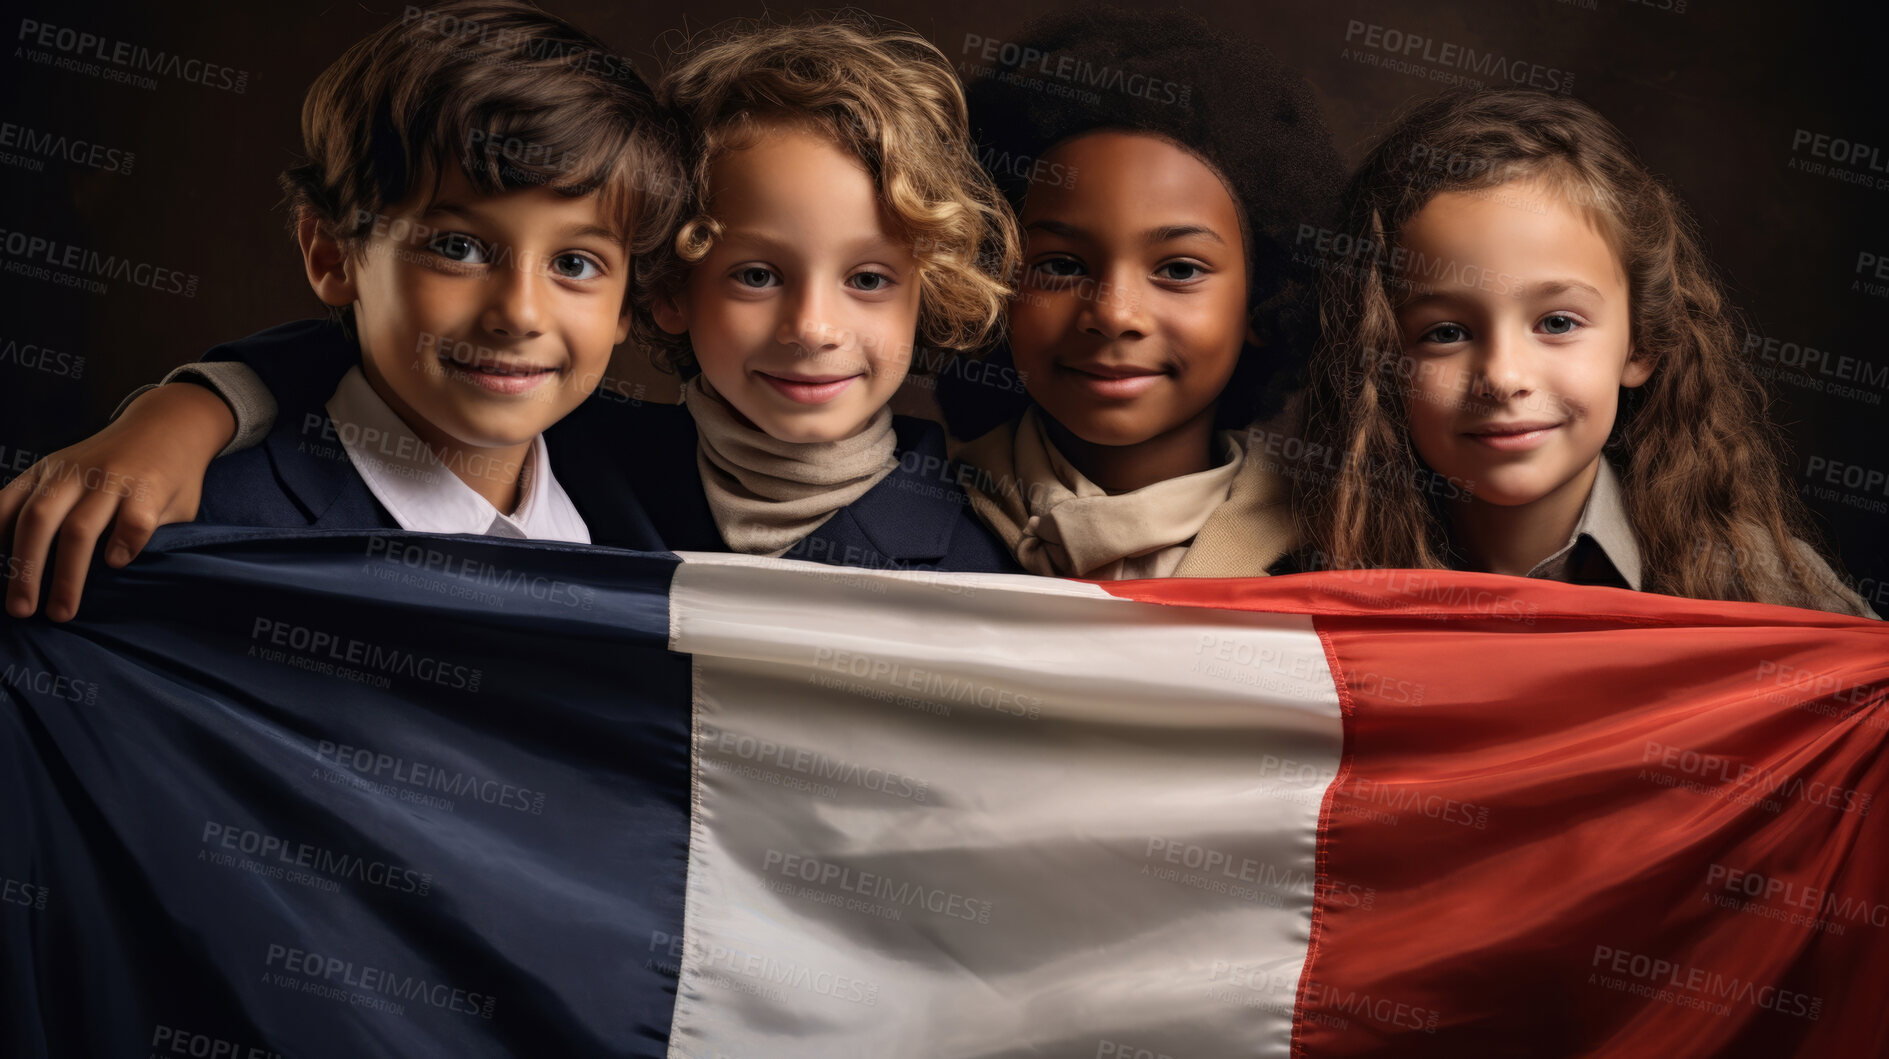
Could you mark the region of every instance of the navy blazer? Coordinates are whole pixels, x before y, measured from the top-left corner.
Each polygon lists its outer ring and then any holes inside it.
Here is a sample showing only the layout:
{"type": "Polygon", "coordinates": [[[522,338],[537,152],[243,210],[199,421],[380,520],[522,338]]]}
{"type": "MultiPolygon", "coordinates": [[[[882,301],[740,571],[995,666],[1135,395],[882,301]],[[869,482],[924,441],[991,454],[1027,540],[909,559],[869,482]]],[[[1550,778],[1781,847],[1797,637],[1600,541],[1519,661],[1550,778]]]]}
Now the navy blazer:
{"type": "MultiPolygon", "coordinates": [[[[1023,572],[1001,541],[977,520],[957,479],[959,465],[946,460],[944,431],[930,420],[901,416],[893,418],[899,467],[853,503],[839,511],[786,552],[784,557],[856,567],[974,572],[1023,572]]],[[[589,409],[558,424],[555,444],[583,453],[586,487],[640,496],[665,543],[675,551],[730,552],[714,520],[698,469],[696,423],[684,406],[625,403],[589,409]]]]}
{"type": "MultiPolygon", "coordinates": [[[[270,381],[280,409],[274,427],[259,445],[214,460],[205,476],[198,522],[282,528],[400,528],[389,512],[378,502],[352,465],[335,434],[324,407],[335,386],[283,386],[270,381]]],[[[358,363],[358,351],[338,332],[316,327],[316,320],[271,329],[210,351],[205,360],[240,359],[232,354],[239,349],[264,360],[306,371],[308,359],[328,361],[350,349],[358,363]]]]}
{"type": "MultiPolygon", "coordinates": [[[[729,552],[715,524],[697,471],[695,423],[683,406],[644,403],[601,388],[568,416],[545,430],[553,471],[590,528],[594,543],[630,549],[729,552]]],[[[946,460],[943,430],[927,420],[896,416],[898,469],[794,546],[785,557],[851,566],[954,571],[1022,572],[1003,543],[976,519],[956,478],[958,467],[946,460]]],[[[310,320],[283,325],[209,351],[205,360],[238,360],[255,370],[276,396],[280,411],[270,438],[257,448],[217,460],[244,484],[257,479],[258,460],[266,454],[281,486],[274,491],[293,494],[310,514],[304,522],[248,522],[267,525],[310,525],[332,506],[354,518],[362,500],[392,525],[342,454],[321,409],[346,371],[360,362],[359,347],[330,321],[310,320]],[[334,483],[320,464],[330,444],[348,480],[334,483]]]]}

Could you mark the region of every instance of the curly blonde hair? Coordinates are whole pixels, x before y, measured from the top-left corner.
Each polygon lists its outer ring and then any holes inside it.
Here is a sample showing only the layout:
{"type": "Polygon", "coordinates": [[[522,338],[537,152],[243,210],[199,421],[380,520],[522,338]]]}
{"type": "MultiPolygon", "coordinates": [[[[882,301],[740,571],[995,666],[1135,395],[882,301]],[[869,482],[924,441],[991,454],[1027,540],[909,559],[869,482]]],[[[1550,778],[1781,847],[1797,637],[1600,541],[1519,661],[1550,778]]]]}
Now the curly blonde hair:
{"type": "Polygon", "coordinates": [[[1604,451],[1622,478],[1626,512],[1644,553],[1645,589],[1674,596],[1815,606],[1820,584],[1795,539],[1809,537],[1806,511],[1782,473],[1781,438],[1766,417],[1767,396],[1738,349],[1736,318],[1681,201],[1646,169],[1615,126],[1580,100],[1530,90],[1456,91],[1420,103],[1376,146],[1352,179],[1320,288],[1321,340],[1308,393],[1309,452],[1325,455],[1324,465],[1295,472],[1295,499],[1315,566],[1443,568],[1452,554],[1436,476],[1424,467],[1410,440],[1402,343],[1394,309],[1409,278],[1399,269],[1398,234],[1429,201],[1440,193],[1489,191],[1516,179],[1537,178],[1594,218],[1618,254],[1629,281],[1632,355],[1655,369],[1643,388],[1623,390],[1619,416],[1604,451]]]}
{"type": "MultiPolygon", "coordinates": [[[[657,96],[682,125],[686,175],[679,223],[652,270],[656,296],[673,295],[685,281],[690,267],[706,255],[722,229],[708,207],[711,166],[722,153],[745,145],[763,131],[789,126],[821,134],[865,165],[898,237],[912,247],[918,263],[920,306],[917,337],[950,350],[976,349],[987,343],[1001,322],[1020,248],[1015,219],[972,149],[964,92],[948,59],[924,37],[857,12],[805,17],[794,22],[737,19],[692,42],[658,85],[657,96]]],[[[696,370],[686,335],[644,333],[658,365],[687,374],[696,370]]]]}

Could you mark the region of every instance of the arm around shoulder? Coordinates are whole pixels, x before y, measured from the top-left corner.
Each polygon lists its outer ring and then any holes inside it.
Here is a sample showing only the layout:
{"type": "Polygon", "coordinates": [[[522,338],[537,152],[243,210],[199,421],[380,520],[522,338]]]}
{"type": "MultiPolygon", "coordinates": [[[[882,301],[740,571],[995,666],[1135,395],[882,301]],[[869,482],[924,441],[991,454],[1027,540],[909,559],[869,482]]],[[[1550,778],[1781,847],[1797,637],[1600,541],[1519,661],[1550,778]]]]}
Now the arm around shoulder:
{"type": "Polygon", "coordinates": [[[158,387],[136,396],[104,430],[37,462],[0,491],[0,541],[11,538],[6,609],[13,617],[26,617],[36,610],[49,562],[54,568],[46,611],[53,620],[67,620],[76,613],[86,573],[99,537],[111,529],[105,560],[114,567],[123,566],[141,550],[159,525],[191,520],[197,513],[205,471],[234,434],[232,414],[222,400],[205,388],[189,384],[158,387]]]}

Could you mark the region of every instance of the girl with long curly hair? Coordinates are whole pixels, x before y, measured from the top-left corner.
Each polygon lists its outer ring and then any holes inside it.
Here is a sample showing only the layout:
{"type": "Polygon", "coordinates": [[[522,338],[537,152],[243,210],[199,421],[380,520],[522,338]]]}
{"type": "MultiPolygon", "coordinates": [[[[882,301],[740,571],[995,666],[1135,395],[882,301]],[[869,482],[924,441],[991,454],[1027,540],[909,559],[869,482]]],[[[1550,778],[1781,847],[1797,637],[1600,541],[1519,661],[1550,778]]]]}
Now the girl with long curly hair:
{"type": "Polygon", "coordinates": [[[1321,339],[1308,392],[1308,463],[1295,474],[1295,499],[1306,543],[1300,566],[1458,568],[1631,588],[1693,598],[1768,602],[1873,616],[1810,545],[1807,515],[1781,470],[1779,435],[1765,417],[1766,396],[1737,349],[1735,317],[1683,204],[1639,160],[1616,127],[1579,100],[1532,91],[1452,92],[1418,105],[1376,146],[1347,187],[1338,229],[1322,233],[1321,339]]]}

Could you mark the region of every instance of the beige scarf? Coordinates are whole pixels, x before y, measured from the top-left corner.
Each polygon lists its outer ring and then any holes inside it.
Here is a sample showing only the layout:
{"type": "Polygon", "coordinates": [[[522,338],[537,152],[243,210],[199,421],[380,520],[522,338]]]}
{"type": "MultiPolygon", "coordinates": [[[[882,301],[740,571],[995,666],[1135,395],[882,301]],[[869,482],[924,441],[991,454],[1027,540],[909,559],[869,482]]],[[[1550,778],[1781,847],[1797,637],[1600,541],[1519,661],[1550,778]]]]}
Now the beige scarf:
{"type": "Polygon", "coordinates": [[[1293,546],[1295,535],[1288,506],[1288,483],[1262,459],[1247,457],[1244,433],[1224,430],[1217,436],[1222,462],[1212,468],[1112,496],[1088,480],[1055,449],[1035,407],[1015,423],[1002,426],[966,446],[960,457],[981,472],[968,487],[975,511],[1007,543],[1023,567],[1038,574],[1108,580],[1148,577],[1226,577],[1262,575],[1293,546]]]}
{"type": "Polygon", "coordinates": [[[881,409],[858,434],[840,441],[803,443],[781,441],[741,421],[701,375],[683,385],[684,402],[698,429],[697,464],[714,519],[725,542],[736,553],[779,556],[838,512],[861,497],[897,467],[896,441],[890,409],[881,409]]]}

